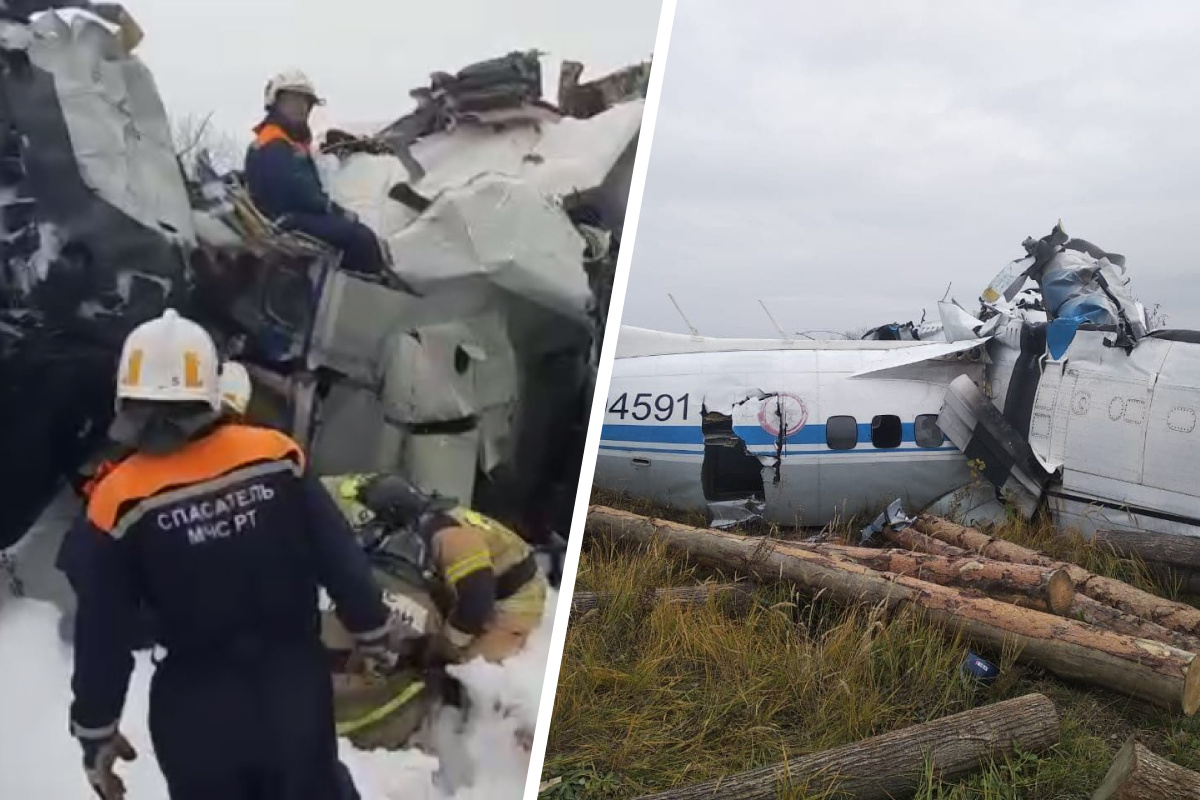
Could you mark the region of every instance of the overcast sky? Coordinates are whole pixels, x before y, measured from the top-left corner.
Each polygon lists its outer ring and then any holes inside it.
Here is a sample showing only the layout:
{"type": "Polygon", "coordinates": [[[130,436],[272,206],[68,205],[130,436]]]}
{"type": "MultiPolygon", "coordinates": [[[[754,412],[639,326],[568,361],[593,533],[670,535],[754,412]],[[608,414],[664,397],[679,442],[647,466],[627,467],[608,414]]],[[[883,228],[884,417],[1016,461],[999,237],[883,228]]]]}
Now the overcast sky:
{"type": "Polygon", "coordinates": [[[217,127],[248,139],[248,130],[261,118],[263,89],[271,74],[293,67],[306,71],[329,101],[324,113],[343,124],[392,121],[413,107],[407,91],[426,84],[432,71],[454,72],[467,64],[516,50],[538,49],[549,53],[543,63],[546,95],[555,98],[559,60],[566,58],[585,63],[584,81],[651,56],[661,6],[651,0],[608,0],[600,7],[585,7],[553,0],[506,0],[500,3],[459,0],[411,3],[382,0],[293,1],[275,0],[208,0],[204,2],[165,2],[161,0],[125,0],[147,36],[137,52],[152,69],[169,111],[176,114],[213,114],[217,127]]]}
{"type": "Polygon", "coordinates": [[[757,302],[762,298],[785,330],[846,329],[937,315],[936,303],[953,281],[952,295],[972,309],[981,290],[1008,261],[1021,256],[1025,236],[1042,237],[1061,218],[1068,233],[1127,256],[1134,293],[1147,305],[1161,301],[1172,326],[1200,327],[1200,4],[1188,2],[1017,2],[981,3],[862,0],[853,3],[687,0],[678,4],[623,323],[686,332],[666,294],[671,291],[702,334],[777,336],[757,302]]]}

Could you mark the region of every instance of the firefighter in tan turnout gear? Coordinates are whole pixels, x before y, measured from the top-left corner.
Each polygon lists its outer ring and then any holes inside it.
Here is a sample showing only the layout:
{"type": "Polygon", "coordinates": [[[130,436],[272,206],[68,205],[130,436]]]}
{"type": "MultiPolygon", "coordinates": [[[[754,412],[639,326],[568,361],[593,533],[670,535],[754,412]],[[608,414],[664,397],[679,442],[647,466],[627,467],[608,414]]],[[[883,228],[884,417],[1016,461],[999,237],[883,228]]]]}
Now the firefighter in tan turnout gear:
{"type": "Polygon", "coordinates": [[[437,634],[426,631],[453,661],[468,661],[478,657],[495,664],[518,652],[542,620],[548,585],[535,560],[533,548],[515,532],[491,518],[424,491],[400,475],[387,473],[334,476],[321,478],[368,550],[383,554],[390,551],[422,573],[443,624],[437,634]]]}
{"type": "MultiPolygon", "coordinates": [[[[397,645],[397,649],[408,654],[407,667],[389,675],[372,675],[347,665],[334,668],[338,731],[362,749],[406,747],[438,700],[461,706],[458,684],[442,670],[442,665],[480,658],[496,663],[519,651],[542,620],[549,585],[536,564],[532,548],[515,532],[483,515],[424,492],[396,474],[353,474],[321,478],[322,482],[341,509],[370,558],[393,613],[394,629],[404,635],[409,646],[397,645]]],[[[351,642],[335,614],[323,614],[323,640],[336,659],[351,652],[351,642]]],[[[528,751],[531,734],[522,731],[517,740],[528,751]]]]}
{"type": "MultiPolygon", "coordinates": [[[[542,620],[548,585],[535,563],[532,548],[517,534],[490,518],[423,492],[400,476],[389,474],[353,474],[320,478],[322,483],[352,527],[360,547],[366,550],[396,623],[395,628],[410,637],[407,662],[390,674],[373,674],[353,661],[353,641],[331,608],[322,612],[322,639],[332,658],[337,731],[362,749],[406,747],[434,705],[454,688],[453,681],[439,671],[440,664],[469,660],[477,656],[496,663],[519,650],[542,620]]],[[[227,361],[221,372],[220,388],[224,413],[237,419],[246,413],[253,388],[243,366],[227,361]]]]}

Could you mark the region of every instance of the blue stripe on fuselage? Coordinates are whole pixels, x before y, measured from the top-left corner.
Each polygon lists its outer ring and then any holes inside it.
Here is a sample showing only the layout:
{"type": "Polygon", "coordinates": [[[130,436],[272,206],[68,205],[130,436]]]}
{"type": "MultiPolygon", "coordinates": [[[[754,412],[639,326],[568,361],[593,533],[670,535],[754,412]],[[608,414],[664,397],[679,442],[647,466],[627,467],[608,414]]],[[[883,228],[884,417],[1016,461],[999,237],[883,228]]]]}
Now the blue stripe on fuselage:
{"type": "MultiPolygon", "coordinates": [[[[858,448],[846,450],[822,450],[784,451],[784,457],[805,456],[833,456],[863,454],[885,454],[903,452],[925,453],[956,452],[957,448],[952,445],[934,448],[914,447],[882,448],[858,448]]],[[[650,455],[668,454],[673,455],[686,455],[703,458],[704,450],[685,450],[665,448],[653,448],[613,445],[601,443],[599,447],[601,451],[617,453],[629,452],[650,455]]],[[[773,451],[769,452],[761,448],[754,448],[749,451],[754,455],[774,455],[773,451]]]]}
{"type": "MultiPolygon", "coordinates": [[[[662,444],[680,444],[703,445],[703,435],[699,425],[678,425],[656,424],[633,425],[623,424],[604,424],[601,435],[602,441],[639,442],[662,444]]],[[[750,447],[776,445],[777,438],[759,426],[747,425],[734,425],[734,432],[750,447]]],[[[809,424],[786,439],[786,444],[826,444],[826,426],[822,424],[809,424]]],[[[857,432],[859,444],[872,444],[870,423],[858,423],[857,432]]],[[[902,443],[915,443],[914,423],[902,423],[902,443]]],[[[917,448],[922,449],[944,449],[940,448],[917,448]]]]}

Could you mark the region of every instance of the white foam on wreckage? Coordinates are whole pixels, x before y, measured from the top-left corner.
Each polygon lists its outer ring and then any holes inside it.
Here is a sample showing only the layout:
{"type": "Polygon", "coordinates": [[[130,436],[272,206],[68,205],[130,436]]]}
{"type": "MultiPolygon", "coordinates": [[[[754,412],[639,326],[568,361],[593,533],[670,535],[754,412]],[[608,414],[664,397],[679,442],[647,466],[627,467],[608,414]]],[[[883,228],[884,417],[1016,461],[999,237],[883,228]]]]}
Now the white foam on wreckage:
{"type": "MultiPolygon", "coordinates": [[[[546,618],[525,649],[500,666],[479,661],[452,668],[466,687],[472,708],[465,726],[458,725],[453,712],[444,712],[435,727],[436,757],[418,750],[361,752],[344,740],[340,742],[343,761],[353,774],[363,800],[469,800],[521,798],[530,756],[518,743],[517,732],[534,730],[558,593],[549,592],[546,618]]],[[[59,613],[53,604],[33,600],[8,598],[0,610],[0,797],[72,800],[89,795],[81,766],[79,748],[68,732],[72,651],[57,636],[59,613]]],[[[148,655],[139,653],[121,728],[140,754],[135,762],[118,766],[132,800],[165,800],[168,794],[154,758],[146,725],[149,681],[152,670],[148,655]]]]}

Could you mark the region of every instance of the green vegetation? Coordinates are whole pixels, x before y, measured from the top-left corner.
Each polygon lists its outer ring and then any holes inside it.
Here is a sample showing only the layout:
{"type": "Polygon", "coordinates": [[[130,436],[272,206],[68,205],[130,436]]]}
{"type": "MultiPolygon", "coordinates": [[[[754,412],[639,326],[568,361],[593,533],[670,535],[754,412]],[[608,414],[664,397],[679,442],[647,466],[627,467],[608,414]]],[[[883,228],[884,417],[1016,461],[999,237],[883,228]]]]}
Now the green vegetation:
{"type": "MultiPolygon", "coordinates": [[[[625,798],[729,775],[1032,692],[1044,693],[1056,702],[1062,721],[1062,742],[1050,753],[1018,755],[956,783],[941,782],[927,770],[919,800],[1070,800],[1090,798],[1127,735],[1137,730],[1156,753],[1186,767],[1200,771],[1200,718],[1179,718],[1127,698],[1088,687],[1068,685],[1014,660],[1014,653],[986,653],[1003,671],[990,689],[968,689],[958,671],[968,645],[908,612],[886,617],[869,607],[848,608],[796,595],[781,585],[756,589],[758,604],[738,616],[718,596],[701,608],[646,601],[646,589],[729,578],[670,557],[660,550],[632,551],[589,539],[584,544],[576,589],[614,594],[596,610],[572,618],[566,642],[543,780],[562,779],[541,796],[554,799],[625,798]]],[[[997,534],[1100,572],[1167,595],[1141,565],[1114,557],[1078,538],[1057,537],[1050,525],[1012,522],[997,534]]],[[[802,785],[781,788],[781,798],[833,798],[838,794],[809,794],[802,785]]],[[[595,501],[641,513],[653,510],[608,496],[595,501]]],[[[661,513],[685,523],[702,524],[702,520],[661,513]]]]}

